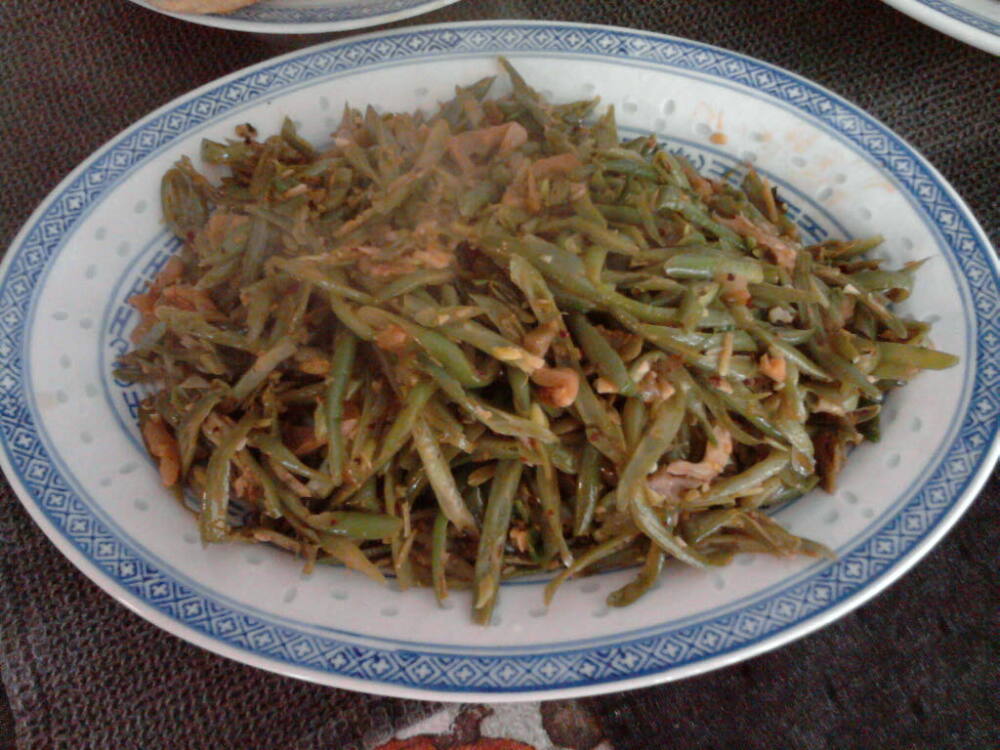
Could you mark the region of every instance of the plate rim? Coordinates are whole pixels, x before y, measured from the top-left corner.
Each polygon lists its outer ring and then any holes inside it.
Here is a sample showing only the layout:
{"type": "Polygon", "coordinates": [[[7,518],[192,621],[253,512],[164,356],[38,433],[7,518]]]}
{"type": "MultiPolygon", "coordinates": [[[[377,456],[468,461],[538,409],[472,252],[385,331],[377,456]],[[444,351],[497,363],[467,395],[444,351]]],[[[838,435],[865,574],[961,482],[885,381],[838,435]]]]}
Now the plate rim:
{"type": "MultiPolygon", "coordinates": [[[[554,687],[503,692],[488,690],[444,690],[383,682],[299,666],[232,645],[172,617],[131,592],[90,560],[49,520],[13,470],[6,449],[0,451],[0,466],[21,503],[59,551],[89,578],[125,606],[162,629],[206,649],[241,662],[281,674],[333,686],[408,698],[463,701],[479,699],[494,702],[580,696],[650,685],[694,675],[750,658],[805,636],[849,612],[883,590],[916,564],[950,529],[977,496],[1000,452],[1000,435],[996,431],[977,471],[969,479],[965,490],[938,521],[933,530],[865,587],[817,614],[810,615],[787,628],[734,650],[652,673],[569,687],[554,687]]],[[[833,100],[843,102],[887,132],[892,134],[911,154],[964,213],[971,230],[988,250],[992,246],[977,219],[955,190],[922,154],[878,119],[844,97],[803,76],[763,60],[697,41],[627,27],[554,21],[516,21],[494,20],[421,25],[403,29],[374,32],[316,45],[268,59],[212,81],[183,94],[139,119],[112,137],[66,176],[42,201],[15,236],[0,266],[0,281],[6,278],[14,259],[14,250],[24,243],[31,229],[69,185],[127,134],[142,127],[183,102],[196,100],[207,92],[264,67],[270,67],[291,59],[308,57],[321,50],[389,35],[408,35],[459,28],[492,27],[552,27],[564,30],[576,28],[645,37],[707,49],[769,68],[820,91],[833,100]]],[[[1000,265],[992,255],[993,273],[1000,273],[1000,265]]],[[[541,55],[544,50],[527,50],[541,55]]]]}
{"type": "Polygon", "coordinates": [[[956,6],[947,0],[884,0],[882,1],[915,20],[944,34],[995,56],[1000,56],[1000,20],[996,21],[984,17],[956,6]],[[965,20],[966,16],[972,19],[984,19],[985,23],[997,27],[996,32],[984,29],[965,20]]]}
{"type": "Polygon", "coordinates": [[[296,34],[308,35],[348,31],[392,23],[428,13],[461,1],[462,0],[419,0],[414,5],[397,10],[377,13],[371,15],[335,21],[283,21],[273,22],[254,20],[222,14],[196,14],[171,12],[160,8],[148,0],[130,0],[135,4],[143,8],[171,18],[212,28],[261,34],[291,35],[296,34]]]}

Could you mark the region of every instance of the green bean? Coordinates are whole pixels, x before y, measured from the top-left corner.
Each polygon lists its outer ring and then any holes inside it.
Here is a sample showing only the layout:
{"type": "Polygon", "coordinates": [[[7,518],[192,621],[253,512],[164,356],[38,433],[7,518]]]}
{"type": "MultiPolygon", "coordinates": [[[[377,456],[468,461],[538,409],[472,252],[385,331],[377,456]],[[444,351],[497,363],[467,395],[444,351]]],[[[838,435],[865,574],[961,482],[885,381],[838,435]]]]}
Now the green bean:
{"type": "Polygon", "coordinates": [[[685,292],[679,311],[679,315],[682,328],[687,332],[693,332],[708,312],[707,307],[715,298],[719,291],[719,284],[712,282],[704,282],[690,285],[685,292]]]}
{"type": "Polygon", "coordinates": [[[742,516],[744,531],[770,547],[775,553],[784,555],[800,553],[816,557],[825,557],[829,559],[836,559],[836,555],[822,544],[791,534],[771,519],[757,511],[749,511],[742,516]]]}
{"type": "Polygon", "coordinates": [[[730,312],[741,326],[765,345],[769,346],[797,366],[800,371],[824,382],[833,380],[822,368],[789,344],[763,326],[756,323],[751,317],[748,309],[741,305],[730,305],[730,312]]]}
{"type": "Polygon", "coordinates": [[[669,322],[674,318],[671,312],[636,301],[601,285],[596,285],[587,279],[582,262],[578,257],[536,237],[510,238],[484,237],[484,249],[505,259],[514,254],[524,257],[544,276],[565,288],[568,292],[595,303],[610,312],[619,310],[635,316],[640,320],[654,323],[669,322]]]}
{"type": "Polygon", "coordinates": [[[567,580],[578,573],[582,572],[595,563],[620,551],[632,544],[638,536],[635,532],[618,536],[590,548],[588,552],[576,559],[572,565],[564,569],[546,585],[544,599],[546,606],[550,605],[558,588],[567,580]]]}
{"type": "Polygon", "coordinates": [[[551,461],[543,447],[540,452],[543,458],[543,463],[535,469],[535,482],[542,513],[542,534],[546,561],[559,558],[564,565],[571,565],[573,558],[564,536],[562,524],[562,508],[559,488],[555,471],[551,461]]]}
{"type": "Polygon", "coordinates": [[[287,144],[300,153],[306,160],[312,160],[316,158],[317,154],[315,148],[298,134],[295,123],[289,118],[285,116],[281,130],[281,136],[287,144]]]}
{"type": "Polygon", "coordinates": [[[328,292],[327,296],[331,309],[343,325],[351,331],[358,338],[365,341],[372,341],[375,335],[372,328],[358,317],[354,309],[342,298],[333,292],[328,292]]]}
{"type": "Polygon", "coordinates": [[[224,397],[226,393],[218,388],[208,392],[192,405],[185,415],[183,422],[176,432],[181,460],[181,476],[185,476],[190,468],[197,446],[198,437],[201,432],[204,421],[224,397]]]}
{"type": "Polygon", "coordinates": [[[485,436],[476,441],[472,454],[472,459],[477,462],[481,462],[493,460],[519,460],[527,464],[535,465],[538,460],[537,453],[523,441],[506,438],[490,437],[485,436]]]}
{"type": "Polygon", "coordinates": [[[355,508],[368,513],[376,513],[380,508],[380,501],[378,495],[376,477],[370,476],[357,488],[348,501],[349,505],[355,508]]]}
{"type": "Polygon", "coordinates": [[[899,383],[906,381],[915,376],[919,371],[917,367],[896,362],[881,362],[872,370],[871,375],[878,380],[899,383]]]}
{"type": "Polygon", "coordinates": [[[246,467],[260,486],[263,496],[264,513],[269,517],[277,519],[283,516],[281,496],[277,481],[266,467],[261,466],[248,450],[244,448],[236,453],[237,464],[241,466],[246,467]]]}
{"type": "Polygon", "coordinates": [[[528,417],[530,412],[532,398],[528,374],[523,370],[508,366],[507,371],[508,380],[510,384],[514,409],[517,414],[522,417],[528,417]]]}
{"type": "Polygon", "coordinates": [[[279,301],[274,317],[274,321],[269,338],[269,342],[273,345],[282,343],[300,333],[299,329],[311,296],[312,284],[305,282],[298,285],[288,294],[279,301]]]}
{"type": "Polygon", "coordinates": [[[881,341],[876,344],[880,355],[880,366],[890,363],[925,369],[940,370],[950,368],[958,363],[958,357],[929,348],[889,342],[881,341]]]}
{"type": "Polygon", "coordinates": [[[272,258],[270,262],[277,268],[294,278],[312,284],[329,293],[336,294],[338,297],[363,304],[367,304],[373,301],[370,295],[349,285],[331,269],[323,269],[318,265],[299,259],[272,258]]]}
{"type": "Polygon", "coordinates": [[[664,172],[668,174],[674,184],[678,187],[685,190],[690,190],[691,186],[680,161],[673,153],[666,149],[662,149],[657,151],[654,157],[654,163],[664,172]]]}
{"type": "Polygon", "coordinates": [[[319,537],[319,545],[323,550],[341,562],[347,567],[360,572],[379,583],[384,584],[385,579],[382,573],[364,554],[354,542],[342,536],[326,534],[319,537]]]}
{"type": "MultiPolygon", "coordinates": [[[[597,206],[594,205],[589,191],[587,191],[572,199],[571,203],[573,210],[579,217],[603,230],[608,229],[608,224],[604,216],[597,206]]],[[[575,225],[569,225],[578,231],[586,233],[584,229],[580,228],[575,225]]],[[[594,242],[600,242],[596,238],[594,242]]],[[[608,248],[604,248],[606,253],[608,248]]]]}
{"type": "Polygon", "coordinates": [[[464,387],[479,388],[489,384],[489,380],[479,373],[465,355],[459,346],[437,331],[420,326],[404,318],[375,307],[362,307],[356,313],[368,325],[383,325],[394,324],[403,329],[426,353],[431,359],[437,363],[464,387]]]}
{"type": "Polygon", "coordinates": [[[271,232],[268,223],[259,217],[251,217],[246,247],[241,263],[240,285],[244,287],[250,285],[259,277],[268,249],[271,232]]]}
{"type": "Polygon", "coordinates": [[[233,386],[230,393],[231,398],[241,401],[246,398],[280,365],[298,349],[298,345],[293,339],[285,339],[280,341],[272,347],[259,355],[254,363],[233,386]]]}
{"type": "Polygon", "coordinates": [[[449,467],[442,454],[440,446],[424,419],[418,417],[413,426],[413,435],[414,445],[420,456],[430,484],[434,491],[441,512],[461,531],[476,531],[475,521],[465,504],[449,467]]]}
{"type": "Polygon", "coordinates": [[[587,429],[587,438],[598,450],[613,462],[618,463],[625,454],[625,440],[620,425],[613,419],[609,410],[593,391],[588,382],[581,378],[574,408],[587,429]]]}
{"type": "Polygon", "coordinates": [[[470,86],[462,87],[456,87],[456,97],[441,106],[440,116],[454,127],[458,127],[460,117],[464,114],[463,99],[468,97],[479,102],[485,97],[495,80],[495,75],[480,79],[470,86]]]}
{"type": "Polygon", "coordinates": [[[188,159],[182,163],[167,171],[161,181],[161,207],[166,224],[177,237],[186,241],[206,224],[208,217],[208,202],[188,159]]]}
{"type": "Polygon", "coordinates": [[[634,580],[609,594],[606,600],[607,605],[613,607],[623,607],[633,603],[649,590],[660,576],[666,557],[664,551],[655,544],[651,544],[644,564],[634,580]]]}
{"type": "Polygon", "coordinates": [[[372,473],[377,472],[389,462],[403,446],[411,435],[415,426],[419,419],[424,408],[436,389],[434,384],[426,381],[421,381],[412,387],[407,394],[402,408],[398,413],[388,432],[382,440],[379,452],[372,466],[372,473]]]}
{"type": "Polygon", "coordinates": [[[448,596],[448,586],[445,568],[446,558],[448,554],[447,549],[448,526],[449,520],[443,512],[439,511],[436,517],[432,533],[432,546],[431,563],[433,586],[437,600],[441,605],[448,596]]]}
{"type": "Polygon", "coordinates": [[[506,58],[502,56],[498,58],[510,78],[513,88],[513,95],[517,102],[523,106],[539,126],[545,128],[549,121],[549,117],[541,105],[539,96],[526,82],[506,58]]]}
{"type": "Polygon", "coordinates": [[[847,292],[852,294],[864,305],[893,333],[900,338],[904,338],[908,335],[905,325],[887,308],[886,304],[877,293],[857,289],[851,282],[853,280],[839,270],[816,264],[813,271],[821,278],[844,287],[847,292]]]}
{"type": "Polygon", "coordinates": [[[586,219],[580,216],[576,216],[565,220],[566,226],[585,235],[595,244],[599,245],[609,251],[627,255],[635,254],[639,249],[636,243],[619,233],[600,224],[592,219],[586,219]]]}
{"type": "Polygon", "coordinates": [[[794,471],[801,476],[808,476],[815,471],[814,447],[812,439],[803,422],[796,420],[792,417],[782,415],[775,419],[775,424],[788,442],[792,449],[791,456],[791,466],[794,471]]]}
{"type": "Polygon", "coordinates": [[[817,342],[813,341],[808,344],[809,351],[813,358],[829,372],[843,382],[856,388],[865,395],[875,400],[881,400],[881,393],[855,365],[817,342]]]}
{"type": "Polygon", "coordinates": [[[539,425],[528,419],[515,416],[495,407],[465,391],[461,383],[443,369],[428,361],[423,361],[422,366],[444,392],[466,411],[469,416],[481,422],[494,432],[514,437],[533,438],[546,443],[557,442],[558,438],[547,428],[539,425]]]}
{"type": "Polygon", "coordinates": [[[512,365],[527,373],[531,373],[544,366],[544,359],[532,354],[517,344],[492,331],[484,326],[472,320],[466,320],[446,324],[441,327],[442,332],[468,344],[504,363],[512,365]]]}
{"type": "Polygon", "coordinates": [[[335,484],[340,484],[343,480],[346,458],[343,431],[344,399],[355,361],[358,340],[349,330],[341,330],[335,338],[325,401],[326,409],[327,443],[327,469],[335,484]]]}
{"type": "Polygon", "coordinates": [[[884,238],[880,235],[876,235],[872,237],[845,242],[840,242],[836,243],[836,247],[827,252],[838,260],[841,260],[866,253],[877,248],[884,242],[884,238]]]}
{"type": "Polygon", "coordinates": [[[224,144],[204,138],[201,143],[200,153],[202,160],[208,163],[218,165],[236,164],[248,161],[252,156],[252,148],[244,142],[229,140],[224,144]]]}
{"type": "Polygon", "coordinates": [[[283,518],[288,521],[297,534],[310,544],[318,544],[320,534],[305,522],[311,515],[309,510],[298,496],[288,486],[281,484],[275,478],[275,485],[282,511],[283,518]]]}
{"type": "MultiPolygon", "coordinates": [[[[553,322],[557,328],[557,333],[553,341],[553,348],[560,366],[570,367],[579,373],[579,363],[577,354],[571,344],[570,334],[560,313],[553,294],[546,283],[541,273],[524,258],[513,256],[509,261],[511,280],[522,290],[540,323],[553,322]]],[[[624,454],[625,446],[620,426],[611,419],[607,410],[591,388],[587,380],[581,377],[577,396],[573,407],[586,427],[589,441],[616,464],[624,454]]]]}
{"type": "Polygon", "coordinates": [[[723,527],[737,525],[742,515],[742,510],[735,508],[708,510],[698,514],[687,514],[680,524],[683,538],[690,545],[697,545],[723,527]]]}
{"type": "Polygon", "coordinates": [[[817,295],[811,291],[805,291],[792,287],[763,283],[752,283],[747,287],[754,300],[759,300],[769,304],[782,304],[796,302],[806,303],[818,301],[817,295]]]}
{"type": "Polygon", "coordinates": [[[653,416],[649,427],[632,451],[628,461],[620,474],[617,501],[618,512],[625,513],[629,508],[632,498],[638,495],[647,475],[654,469],[661,456],[668,450],[678,431],[686,409],[686,401],[682,394],[676,394],[670,400],[660,405],[659,409],[653,416]]]}
{"type": "Polygon", "coordinates": [[[475,445],[466,435],[461,424],[438,394],[427,403],[424,418],[443,444],[449,444],[464,452],[471,452],[475,445]]]}
{"type": "Polygon", "coordinates": [[[467,321],[483,315],[484,311],[480,307],[472,306],[454,305],[456,306],[440,306],[436,308],[427,307],[414,312],[412,316],[415,322],[426,327],[435,328],[453,323],[467,321]]]}
{"type": "Polygon", "coordinates": [[[742,472],[719,480],[708,490],[699,494],[697,498],[685,501],[685,507],[693,509],[710,507],[721,504],[732,504],[735,497],[749,492],[780,472],[788,466],[791,456],[787,451],[773,450],[769,456],[742,472]]]}
{"type": "Polygon", "coordinates": [[[485,295],[470,293],[468,298],[484,311],[491,324],[503,335],[512,340],[520,340],[524,338],[525,330],[517,310],[510,305],[500,300],[485,295]]]}
{"type": "Polygon", "coordinates": [[[637,394],[637,386],[632,380],[625,365],[620,356],[601,333],[591,325],[585,316],[578,313],[568,317],[569,327],[585,355],[596,367],[601,376],[608,380],[615,388],[616,392],[626,396],[633,396],[637,394]]]}
{"type": "Polygon", "coordinates": [[[762,322],[758,325],[764,330],[769,331],[787,344],[796,345],[806,344],[816,333],[814,329],[801,329],[781,327],[770,327],[762,322]]]}
{"type": "Polygon", "coordinates": [[[427,286],[436,286],[446,283],[454,278],[453,271],[446,269],[440,270],[430,269],[412,273],[398,278],[381,288],[374,296],[374,303],[381,303],[427,286]]]}
{"type": "Polygon", "coordinates": [[[643,217],[640,211],[636,208],[630,206],[601,204],[596,206],[601,215],[607,220],[622,224],[643,225],[643,217]]]}
{"type": "Polygon", "coordinates": [[[492,484],[483,522],[475,566],[473,617],[478,624],[485,624],[490,620],[499,591],[503,550],[506,543],[513,501],[521,478],[522,466],[518,461],[502,461],[498,465],[492,484]]]}
{"type": "Polygon", "coordinates": [[[317,483],[322,495],[328,494],[332,488],[332,484],[328,475],[310,467],[305,464],[289,450],[281,440],[274,436],[261,433],[256,433],[249,438],[249,443],[280,465],[296,475],[307,478],[317,483]]]}
{"type": "Polygon", "coordinates": [[[636,177],[653,181],[658,180],[658,174],[655,169],[640,161],[633,161],[629,159],[613,159],[604,162],[602,166],[605,171],[622,174],[632,177],[636,177]]]}
{"type": "Polygon", "coordinates": [[[602,492],[600,473],[600,453],[590,443],[583,446],[577,479],[574,510],[574,520],[573,535],[578,536],[584,536],[590,531],[597,502],[602,492]]]}
{"type": "MultiPolygon", "coordinates": [[[[656,326],[648,324],[638,324],[623,317],[618,319],[648,341],[666,352],[678,356],[687,364],[702,370],[718,374],[718,357],[703,355],[701,351],[685,342],[691,336],[678,329],[673,329],[666,326],[656,326]]],[[[749,376],[750,363],[741,361],[734,357],[730,363],[730,376],[744,378],[749,376]]],[[[704,341],[698,337],[697,342],[704,341]]]]}
{"type": "Polygon", "coordinates": [[[713,219],[706,210],[700,207],[680,191],[674,188],[667,188],[661,192],[661,197],[656,208],[660,210],[666,210],[675,211],[692,224],[713,234],[720,240],[737,247],[742,246],[742,238],[732,230],[713,219]]]}
{"type": "Polygon", "coordinates": [[[222,438],[209,460],[206,475],[205,489],[201,504],[200,525],[201,536],[204,542],[209,543],[223,540],[229,534],[229,525],[227,519],[230,491],[230,464],[243,442],[257,424],[258,415],[249,410],[222,438]]]}
{"type": "Polygon", "coordinates": [[[212,344],[225,346],[246,351],[253,351],[254,347],[240,334],[214,326],[207,322],[201,313],[162,306],[155,309],[155,314],[159,320],[166,324],[168,329],[180,335],[190,335],[212,344]]]}
{"type": "Polygon", "coordinates": [[[775,425],[772,417],[755,399],[751,391],[740,384],[735,382],[729,382],[728,387],[733,392],[729,393],[723,390],[718,391],[717,397],[729,410],[741,416],[765,435],[782,442],[786,440],[783,432],[775,425]]]}
{"type": "Polygon", "coordinates": [[[364,540],[386,539],[391,537],[399,531],[402,525],[400,519],[392,516],[368,512],[346,511],[327,511],[310,516],[306,521],[314,528],[327,533],[347,536],[353,539],[364,540]]]}
{"type": "Polygon", "coordinates": [[[631,398],[626,401],[622,411],[623,428],[627,447],[633,451],[638,444],[646,427],[647,415],[646,406],[640,398],[631,398]]]}
{"type": "Polygon", "coordinates": [[[683,253],[672,256],[663,266],[668,277],[682,279],[712,279],[721,274],[731,274],[740,276],[753,283],[761,283],[764,279],[764,271],[760,262],[752,258],[733,257],[719,253],[683,253]]]}
{"type": "Polygon", "coordinates": [[[706,563],[703,557],[695,550],[689,547],[682,539],[677,537],[668,530],[648,502],[646,495],[649,490],[644,483],[635,489],[630,498],[629,513],[637,528],[650,538],[653,543],[666,553],[680,561],[697,568],[703,567],[706,563]]]}
{"type": "Polygon", "coordinates": [[[732,347],[734,352],[754,352],[758,351],[758,345],[750,335],[742,330],[712,333],[683,332],[675,330],[672,335],[677,342],[702,351],[722,348],[724,341],[724,337],[728,332],[732,337],[732,347]]]}

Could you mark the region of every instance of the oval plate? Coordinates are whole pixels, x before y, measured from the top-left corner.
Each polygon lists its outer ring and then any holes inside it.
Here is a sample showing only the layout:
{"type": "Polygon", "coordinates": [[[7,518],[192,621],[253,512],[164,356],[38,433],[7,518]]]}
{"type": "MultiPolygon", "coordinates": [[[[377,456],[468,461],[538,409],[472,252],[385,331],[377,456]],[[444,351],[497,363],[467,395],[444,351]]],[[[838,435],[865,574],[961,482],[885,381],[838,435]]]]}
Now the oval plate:
{"type": "Polygon", "coordinates": [[[1000,55],[1000,4],[995,0],[883,0],[888,4],[917,20],[947,35],[995,55],[1000,55]]]}
{"type": "Polygon", "coordinates": [[[167,12],[147,0],[131,0],[136,4],[174,18],[213,27],[266,34],[304,34],[337,32],[391,23],[435,10],[460,0],[265,0],[227,14],[184,14],[167,12]]]}
{"type": "Polygon", "coordinates": [[[118,600],[162,628],[205,648],[259,667],[331,685],[399,696],[451,700],[520,700],[600,693],[675,679],[733,663],[801,636],[847,613],[896,579],[936,543],[973,499],[998,454],[998,268],[987,239],[952,187],[904,141],[852,104],[800,77],[759,61],[699,43],[623,29],[554,23],[492,22],[424,27],[349,39],[301,51],[238,72],[180,98],[129,128],[84,163],[46,199],[13,242],[0,276],[0,463],[27,509],[64,555],[118,600]],[[285,113],[300,121],[303,135],[321,142],[336,125],[345,101],[397,110],[428,108],[451,96],[454,85],[498,72],[497,54],[507,55],[534,86],[558,101],[602,94],[626,132],[657,132],[704,170],[718,176],[745,160],[773,178],[807,239],[885,233],[884,251],[895,263],[930,257],[919,278],[910,313],[936,322],[935,343],[963,358],[959,368],[923,375],[889,400],[882,442],[855,450],[836,495],[814,493],[776,514],[795,532],[821,540],[839,552],[837,562],[746,557],[713,573],[672,567],[659,588],[629,608],[608,610],[604,596],[632,576],[626,571],[569,582],[546,612],[539,581],[504,585],[496,623],[485,628],[470,624],[467,594],[453,594],[450,610],[439,608],[428,590],[401,592],[333,567],[305,577],[290,556],[257,547],[198,544],[194,522],[163,490],[138,438],[134,416],[140,393],[114,382],[110,368],[135,320],[125,300],[153,275],[175,247],[159,221],[159,177],[182,154],[197,156],[201,137],[225,138],[236,124],[250,121],[263,133],[276,132],[285,113]]]}

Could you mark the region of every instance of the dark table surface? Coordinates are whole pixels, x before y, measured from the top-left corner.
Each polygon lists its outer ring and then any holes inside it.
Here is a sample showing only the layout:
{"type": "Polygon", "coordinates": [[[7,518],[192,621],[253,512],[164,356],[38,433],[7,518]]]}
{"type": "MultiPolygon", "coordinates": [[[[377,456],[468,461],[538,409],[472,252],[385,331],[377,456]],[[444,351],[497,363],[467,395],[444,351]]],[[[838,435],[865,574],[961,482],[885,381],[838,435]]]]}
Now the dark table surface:
{"type": "MultiPolygon", "coordinates": [[[[884,594],[817,634],[737,666],[675,684],[588,700],[617,749],[746,747],[859,748],[994,748],[1000,746],[1000,569],[1000,486],[995,478],[940,546],[884,594]]],[[[231,747],[359,748],[385,726],[404,724],[434,708],[428,704],[356,695],[278,677],[216,657],[169,636],[117,605],[58,555],[0,480],[0,668],[10,705],[0,700],[0,748],[16,734],[19,747],[231,747]]],[[[760,57],[810,77],[859,104],[905,137],[942,171],[968,202],[996,246],[1000,222],[997,181],[1000,170],[1000,66],[997,59],[932,31],[874,0],[642,0],[625,4],[609,0],[467,0],[410,23],[487,18],[543,18],[623,25],[694,38],[760,57]]],[[[159,16],[123,0],[4,0],[0,5],[0,159],[0,248],[5,248],[33,208],[64,175],[107,139],[160,104],[216,77],[319,38],[266,38],[205,28],[159,16]]]]}

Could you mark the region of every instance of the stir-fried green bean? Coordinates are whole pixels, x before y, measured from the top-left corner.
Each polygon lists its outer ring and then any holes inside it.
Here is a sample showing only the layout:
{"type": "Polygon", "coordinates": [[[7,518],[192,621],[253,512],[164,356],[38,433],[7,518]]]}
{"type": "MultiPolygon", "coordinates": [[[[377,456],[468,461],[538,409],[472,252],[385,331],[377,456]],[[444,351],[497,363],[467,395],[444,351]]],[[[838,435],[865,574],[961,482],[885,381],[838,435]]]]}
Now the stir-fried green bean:
{"type": "Polygon", "coordinates": [[[313,145],[288,118],[278,134],[260,141],[251,127],[240,126],[237,140],[203,142],[200,158],[228,174],[214,185],[185,157],[162,178],[162,216],[183,246],[133,304],[139,313],[134,350],[120,359],[118,375],[154,386],[140,411],[140,429],[165,486],[197,496],[203,540],[269,543],[314,562],[337,562],[379,581],[394,574],[400,586],[431,585],[440,602],[454,590],[471,589],[474,621],[489,622],[506,578],[552,573],[545,600],[570,576],[641,562],[636,578],[608,596],[609,606],[625,606],[654,588],[671,559],[696,567],[725,563],[738,552],[827,555],[826,548],[780,529],[762,510],[820,487],[831,490],[852,446],[878,440],[883,399],[889,391],[923,371],[950,368],[958,359],[931,348],[928,325],[898,315],[891,306],[913,295],[919,261],[895,270],[866,255],[882,238],[804,242],[767,178],[753,170],[721,179],[700,176],[684,158],[647,137],[621,142],[612,109],[588,124],[595,101],[551,104],[504,61],[513,93],[487,99],[492,77],[461,89],[434,114],[397,114],[347,108],[330,144],[313,145]]]}
{"type": "Polygon", "coordinates": [[[519,461],[504,461],[499,463],[491,485],[491,489],[485,512],[475,566],[475,579],[473,609],[473,618],[482,625],[488,623],[496,603],[501,581],[503,552],[506,545],[513,501],[518,489],[522,473],[522,467],[519,461]]]}
{"type": "Polygon", "coordinates": [[[475,531],[476,523],[461,497],[450,468],[433,433],[423,418],[418,418],[413,425],[413,438],[415,447],[421,458],[430,484],[433,489],[439,503],[441,512],[457,527],[461,530],[475,531]]]}

